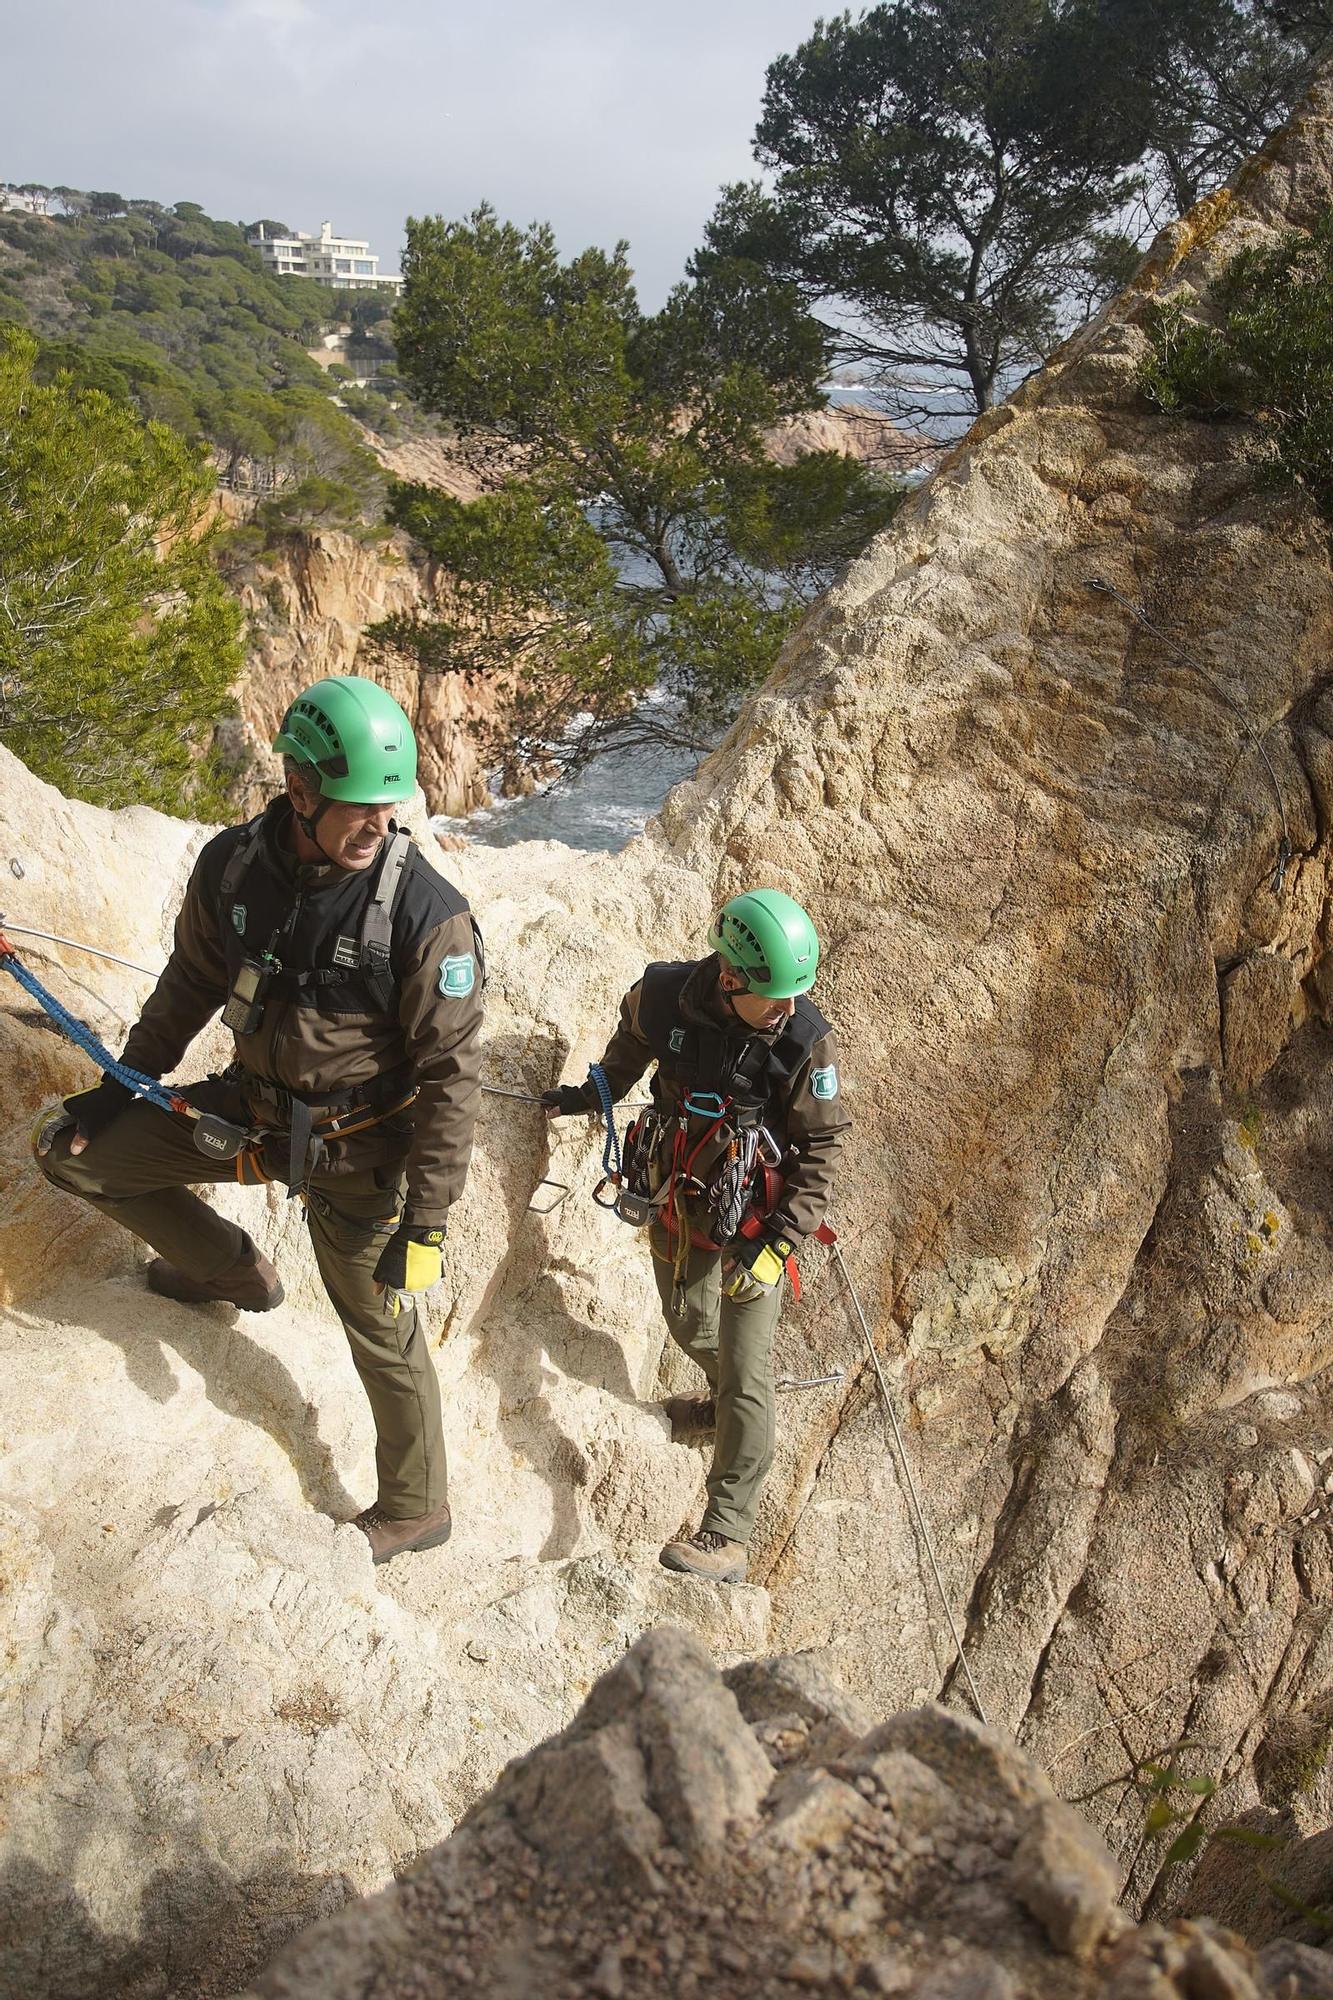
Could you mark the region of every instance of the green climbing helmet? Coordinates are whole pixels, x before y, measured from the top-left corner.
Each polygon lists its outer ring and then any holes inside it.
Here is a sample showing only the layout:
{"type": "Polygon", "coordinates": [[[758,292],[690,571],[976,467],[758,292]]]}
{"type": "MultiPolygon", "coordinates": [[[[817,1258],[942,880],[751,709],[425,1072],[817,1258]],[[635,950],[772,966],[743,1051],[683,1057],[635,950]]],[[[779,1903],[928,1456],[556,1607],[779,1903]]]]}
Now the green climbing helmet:
{"type": "Polygon", "coordinates": [[[368,805],[386,804],[408,797],[415,788],[417,761],[415,738],[406,714],[394,698],[376,684],[360,676],[340,676],[321,679],[298,696],[287,709],[272,748],[316,769],[323,799],[345,801],[368,805]]]}
{"type": "Polygon", "coordinates": [[[818,939],[812,921],[804,909],[785,893],[770,888],[740,893],[725,904],[708,932],[708,944],[730,965],[742,973],[753,990],[764,998],[784,999],[809,991],[815,980],[819,955],[818,939]]]}

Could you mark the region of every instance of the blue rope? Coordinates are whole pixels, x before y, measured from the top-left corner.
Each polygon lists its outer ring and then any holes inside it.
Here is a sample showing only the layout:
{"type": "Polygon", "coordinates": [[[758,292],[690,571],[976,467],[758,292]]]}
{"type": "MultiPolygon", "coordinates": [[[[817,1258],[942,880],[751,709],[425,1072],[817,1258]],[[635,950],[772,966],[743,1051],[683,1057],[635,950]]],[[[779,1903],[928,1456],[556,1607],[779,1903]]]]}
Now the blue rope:
{"type": "Polygon", "coordinates": [[[604,1069],[600,1064],[594,1063],[589,1066],[589,1076],[598,1093],[606,1133],[603,1150],[602,1167],[605,1176],[619,1179],[622,1165],[619,1139],[615,1127],[611,1090],[604,1069]]]}
{"type": "Polygon", "coordinates": [[[156,1079],[149,1077],[114,1058],[91,1030],[68,1011],[17,958],[11,950],[0,954],[0,963],[41,1006],[65,1036],[88,1055],[107,1074],[135,1093],[167,1110],[172,1110],[172,1094],[156,1079]]]}

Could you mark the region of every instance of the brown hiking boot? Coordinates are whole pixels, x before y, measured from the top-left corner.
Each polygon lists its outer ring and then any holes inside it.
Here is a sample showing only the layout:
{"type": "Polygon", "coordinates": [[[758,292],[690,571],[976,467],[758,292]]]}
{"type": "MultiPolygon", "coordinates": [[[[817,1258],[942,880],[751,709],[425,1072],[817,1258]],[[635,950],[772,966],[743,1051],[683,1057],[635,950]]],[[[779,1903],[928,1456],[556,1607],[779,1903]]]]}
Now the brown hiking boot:
{"type": "Polygon", "coordinates": [[[723,1582],[744,1582],[746,1578],[745,1545],[727,1539],[714,1531],[701,1529],[687,1539],[671,1542],[662,1549],[659,1559],[661,1565],[672,1570],[693,1574],[723,1582]]]}
{"type": "Polygon", "coordinates": [[[716,1429],[716,1406],[714,1398],[678,1396],[666,1399],[662,1407],[670,1422],[672,1441],[685,1442],[711,1435],[716,1429]]]}
{"type": "Polygon", "coordinates": [[[204,1281],[192,1278],[163,1258],[156,1258],[148,1265],[146,1276],[149,1288],[163,1296],[191,1303],[224,1301],[251,1312],[272,1310],[284,1300],[284,1290],[275,1268],[257,1249],[252,1240],[246,1235],[246,1247],[237,1261],[213,1279],[204,1281]]]}
{"type": "Polygon", "coordinates": [[[357,1516],[354,1523],[366,1536],[370,1544],[373,1562],[377,1565],[388,1562],[401,1553],[438,1547],[448,1540],[451,1532],[451,1515],[447,1502],[425,1515],[403,1519],[392,1519],[377,1502],[357,1516]]]}

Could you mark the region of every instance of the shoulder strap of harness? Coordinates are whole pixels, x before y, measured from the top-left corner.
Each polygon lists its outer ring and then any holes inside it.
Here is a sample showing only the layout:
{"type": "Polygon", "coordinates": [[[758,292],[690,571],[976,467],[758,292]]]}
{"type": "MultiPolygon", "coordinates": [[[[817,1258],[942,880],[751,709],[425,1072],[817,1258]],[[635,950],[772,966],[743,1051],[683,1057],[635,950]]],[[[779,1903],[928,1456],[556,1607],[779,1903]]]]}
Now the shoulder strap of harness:
{"type": "Polygon", "coordinates": [[[376,1004],[383,1012],[393,1012],[396,1003],[397,985],[391,970],[392,923],[394,906],[413,847],[411,836],[405,829],[397,829],[386,843],[374,889],[363,910],[359,942],[362,974],[376,1004]]]}
{"type": "MultiPolygon", "coordinates": [[[[672,1030],[681,1030],[680,1001],[683,988],[695,968],[693,963],[655,962],[643,974],[639,1008],[639,1028],[660,1065],[678,1069],[688,1066],[709,1070],[718,1068],[725,1039],[720,1030],[690,1028],[684,1031],[673,1049],[672,1030]]],[[[762,1098],[781,1091],[804,1062],[819,1039],[829,1031],[829,1024],[808,996],[800,995],[786,1028],[773,1045],[756,1035],[748,1042],[731,1081],[744,1084],[762,1098]]]]}
{"type": "Polygon", "coordinates": [[[220,903],[225,906],[235,898],[245,876],[259,851],[262,839],[262,821],[265,816],[261,813],[241,828],[241,836],[234,845],[223,872],[218,891],[220,903]]]}
{"type": "Polygon", "coordinates": [[[679,1002],[685,983],[695,968],[691,962],[653,962],[646,968],[642,978],[638,1018],[639,1028],[659,1062],[668,1051],[671,1030],[679,1024],[679,1002]]]}
{"type": "Polygon", "coordinates": [[[768,1068],[778,1082],[788,1080],[808,1057],[815,1044],[830,1031],[830,1025],[807,995],[799,995],[796,1000],[795,1010],[786,1028],[769,1052],[768,1068]]]}

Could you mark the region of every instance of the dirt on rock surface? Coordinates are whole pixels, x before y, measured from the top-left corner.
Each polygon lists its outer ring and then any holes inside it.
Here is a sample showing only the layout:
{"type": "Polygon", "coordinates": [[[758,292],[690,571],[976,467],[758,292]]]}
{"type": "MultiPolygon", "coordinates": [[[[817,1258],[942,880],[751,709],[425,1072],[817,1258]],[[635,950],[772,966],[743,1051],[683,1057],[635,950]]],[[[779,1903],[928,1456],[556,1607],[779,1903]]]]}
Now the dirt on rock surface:
{"type": "Polygon", "coordinates": [[[1116,1868],[1101,1842],[1004,1735],[939,1706],[905,1713],[874,1729],[809,1656],[751,1663],[721,1677],[697,1642],[667,1626],[648,1633],[596,1687],[571,1727],[512,1766],[451,1838],[391,1891],[311,1929],[250,1988],[244,2000],[423,2000],[445,1991],[582,2000],[690,2000],[723,1990],[738,2000],[807,1993],[894,1995],[921,2000],[1274,2000],[1285,1991],[1238,1938],[1207,1923],[1136,1929],[1116,1906],[1116,1868]]]}

